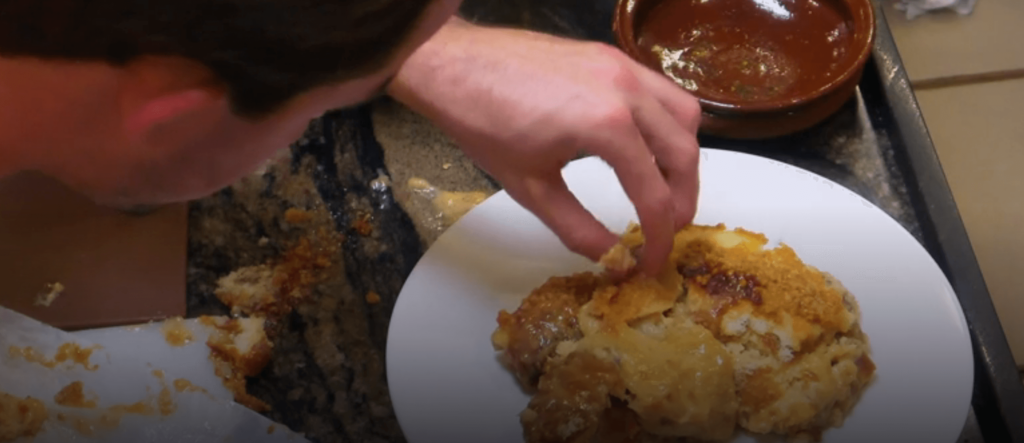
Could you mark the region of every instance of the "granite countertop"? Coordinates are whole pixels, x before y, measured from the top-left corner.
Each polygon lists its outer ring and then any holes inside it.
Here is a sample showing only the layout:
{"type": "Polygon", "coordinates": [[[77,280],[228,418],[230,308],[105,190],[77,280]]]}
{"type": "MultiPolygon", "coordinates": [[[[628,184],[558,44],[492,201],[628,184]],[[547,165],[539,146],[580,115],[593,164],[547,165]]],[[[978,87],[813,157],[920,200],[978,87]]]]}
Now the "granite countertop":
{"type": "MultiPolygon", "coordinates": [[[[269,282],[287,300],[269,315],[268,334],[274,343],[272,360],[262,373],[248,382],[248,393],[272,406],[266,415],[317,442],[405,442],[394,414],[386,381],[384,357],[389,320],[399,291],[419,258],[452,221],[432,200],[439,191],[492,194],[500,187],[462,155],[455,145],[428,121],[386,98],[355,109],[333,112],[313,121],[303,137],[264,168],[223,191],[191,204],[189,222],[188,317],[229,314],[230,310],[217,297],[218,280],[233,273],[262,266],[287,269],[287,278],[269,282]]],[[[893,154],[891,127],[879,124],[877,104],[870,86],[831,118],[805,133],[772,141],[743,143],[702,137],[702,146],[753,153],[802,167],[846,186],[882,208],[920,240],[923,233],[893,154]]],[[[521,26],[567,36],[609,41],[613,0],[477,0],[464,3],[463,15],[476,21],[521,26]]]]}
{"type": "Polygon", "coordinates": [[[230,314],[229,309],[216,296],[218,280],[242,268],[290,263],[309,275],[297,285],[303,300],[287,313],[273,313],[267,330],[274,345],[273,359],[263,372],[248,382],[248,392],[273,408],[265,414],[318,442],[404,442],[393,411],[385,380],[384,356],[390,315],[400,288],[421,255],[452,221],[432,201],[433,192],[475,192],[487,197],[499,187],[462,155],[455,145],[429,122],[395,102],[384,100],[355,110],[331,113],[313,122],[302,139],[266,167],[229,188],[191,205],[189,223],[188,316],[230,314]],[[304,254],[327,258],[323,260],[294,259],[304,254]],[[432,189],[409,185],[428,181],[432,189]]]}

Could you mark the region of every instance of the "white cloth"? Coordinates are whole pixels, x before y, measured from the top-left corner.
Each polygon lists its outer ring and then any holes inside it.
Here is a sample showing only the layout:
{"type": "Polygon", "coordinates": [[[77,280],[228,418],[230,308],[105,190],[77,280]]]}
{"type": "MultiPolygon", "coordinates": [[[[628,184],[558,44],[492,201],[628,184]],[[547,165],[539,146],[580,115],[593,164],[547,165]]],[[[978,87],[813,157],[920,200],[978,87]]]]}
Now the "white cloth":
{"type": "Polygon", "coordinates": [[[977,1],[978,0],[900,0],[895,5],[895,9],[905,12],[907,19],[912,20],[931,11],[943,9],[951,9],[960,15],[965,16],[971,14],[977,1]]]}

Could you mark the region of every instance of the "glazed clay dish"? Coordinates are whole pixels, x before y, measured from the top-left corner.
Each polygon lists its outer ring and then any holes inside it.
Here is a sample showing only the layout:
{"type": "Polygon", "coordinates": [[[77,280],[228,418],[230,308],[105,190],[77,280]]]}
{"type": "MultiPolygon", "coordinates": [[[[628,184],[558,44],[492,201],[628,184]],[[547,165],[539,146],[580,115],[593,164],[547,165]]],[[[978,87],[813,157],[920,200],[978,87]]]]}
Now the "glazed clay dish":
{"type": "Polygon", "coordinates": [[[700,100],[704,116],[701,129],[705,134],[742,139],[775,137],[807,129],[836,112],[854,93],[873,43],[875,23],[871,0],[620,0],[616,11],[615,32],[620,47],[633,58],[670,78],[700,100]]]}

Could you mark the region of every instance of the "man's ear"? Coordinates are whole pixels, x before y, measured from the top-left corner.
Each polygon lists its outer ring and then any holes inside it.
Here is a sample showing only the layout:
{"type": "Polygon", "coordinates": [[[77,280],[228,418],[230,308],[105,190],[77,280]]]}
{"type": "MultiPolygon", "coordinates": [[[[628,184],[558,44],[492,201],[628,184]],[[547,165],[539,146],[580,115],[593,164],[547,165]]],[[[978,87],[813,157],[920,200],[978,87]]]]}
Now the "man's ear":
{"type": "Polygon", "coordinates": [[[122,130],[133,144],[186,122],[190,124],[192,130],[204,130],[202,122],[216,119],[217,114],[230,112],[223,90],[208,69],[192,61],[170,57],[151,57],[135,61],[125,68],[119,90],[119,100],[121,111],[122,130]]]}
{"type": "Polygon", "coordinates": [[[134,136],[143,136],[155,128],[200,110],[205,110],[219,101],[207,91],[202,89],[187,89],[178,91],[169,91],[143,101],[134,106],[127,109],[124,118],[124,125],[128,133],[134,136]]]}

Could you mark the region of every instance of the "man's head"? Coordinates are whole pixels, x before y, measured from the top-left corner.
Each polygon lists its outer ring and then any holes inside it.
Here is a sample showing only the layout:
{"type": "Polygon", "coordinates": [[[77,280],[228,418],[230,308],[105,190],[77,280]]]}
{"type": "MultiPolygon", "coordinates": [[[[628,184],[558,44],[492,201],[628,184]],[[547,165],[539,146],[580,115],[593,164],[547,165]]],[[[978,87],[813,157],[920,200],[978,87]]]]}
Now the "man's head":
{"type": "Polygon", "coordinates": [[[297,137],[310,119],[331,108],[352,105],[378,93],[408,55],[435,32],[457,8],[457,0],[115,0],[9,0],[0,2],[0,102],[6,103],[0,114],[0,172],[4,162],[45,171],[110,203],[162,202],[201,196],[246,172],[297,137]]]}

